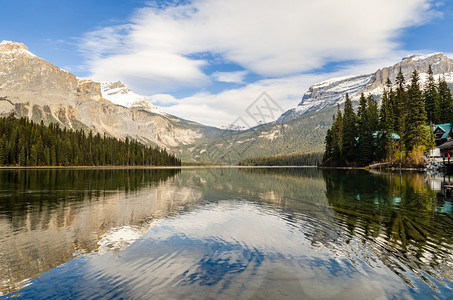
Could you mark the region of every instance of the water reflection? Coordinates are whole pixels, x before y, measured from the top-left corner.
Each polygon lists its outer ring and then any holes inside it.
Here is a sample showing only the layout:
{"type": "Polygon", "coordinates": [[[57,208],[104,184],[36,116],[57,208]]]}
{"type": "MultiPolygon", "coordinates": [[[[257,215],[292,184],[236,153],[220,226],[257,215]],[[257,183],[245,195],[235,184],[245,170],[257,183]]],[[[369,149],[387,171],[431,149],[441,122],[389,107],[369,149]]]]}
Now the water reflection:
{"type": "MultiPolygon", "coordinates": [[[[449,297],[453,288],[453,239],[451,235],[453,216],[446,208],[451,200],[445,192],[432,189],[433,176],[420,173],[394,174],[372,174],[364,172],[322,171],[314,169],[199,169],[143,174],[150,171],[138,170],[131,184],[125,184],[128,180],[81,187],[93,178],[78,180],[81,185],[62,188],[49,187],[37,192],[35,188],[24,188],[15,201],[19,203],[22,195],[47,193],[55,200],[31,210],[28,204],[17,205],[10,202],[10,212],[0,216],[1,231],[7,237],[0,240],[3,254],[9,252],[9,268],[48,260],[46,267],[14,278],[15,282],[54,268],[19,291],[24,298],[93,298],[97,297],[116,298],[323,298],[328,299],[449,297]],[[60,237],[60,247],[49,258],[49,253],[25,250],[31,245],[46,242],[51,249],[54,235],[60,237]],[[11,215],[24,215],[22,226],[12,227],[11,215]],[[87,252],[96,251],[71,260],[73,253],[82,249],[87,252]],[[26,254],[14,261],[14,252],[18,249],[26,254]],[[82,193],[80,197],[70,197],[71,191],[82,193]],[[20,232],[21,245],[12,235],[20,232]],[[37,240],[23,238],[40,233],[37,240]],[[60,227],[54,225],[59,216],[63,221],[60,227]],[[67,253],[60,262],[56,253],[67,253]],[[70,193],[57,202],[58,194],[70,193]],[[32,229],[30,221],[39,220],[32,229]],[[142,176],[158,176],[146,180],[142,176]]],[[[12,192],[11,187],[1,187],[2,195],[12,192]]],[[[108,175],[96,174],[97,179],[108,175]]]]}
{"type": "Polygon", "coordinates": [[[453,218],[450,214],[439,213],[438,193],[430,187],[424,174],[418,173],[397,174],[393,173],[371,175],[354,172],[337,172],[323,172],[326,183],[326,195],[336,214],[336,222],[347,237],[346,242],[355,237],[362,238],[363,243],[367,243],[385,264],[390,269],[412,287],[415,287],[415,283],[419,277],[435,291],[439,291],[439,284],[444,284],[445,279],[451,281],[453,277],[453,242],[451,231],[453,224],[453,218]]]}
{"type": "Polygon", "coordinates": [[[21,287],[25,280],[66,262],[75,256],[98,249],[98,240],[113,228],[124,225],[141,226],[158,213],[163,214],[171,209],[169,202],[172,198],[165,182],[178,174],[181,170],[114,169],[116,170],[0,170],[0,266],[0,293],[7,293],[21,287]],[[152,188],[153,194],[144,194],[139,191],[145,187],[152,188]]]}
{"type": "Polygon", "coordinates": [[[283,298],[298,299],[302,298],[349,299],[367,297],[374,299],[392,295],[410,296],[407,286],[395,284],[395,276],[382,270],[382,263],[375,270],[363,264],[364,273],[357,272],[357,268],[346,258],[333,258],[329,253],[312,247],[302,233],[271,207],[236,200],[232,201],[225,200],[198,208],[189,213],[166,219],[156,224],[142,237],[118,255],[108,254],[67,264],[36,280],[36,286],[23,289],[24,295],[40,298],[66,297],[81,298],[115,298],[212,299],[223,298],[234,299],[267,298],[278,299],[283,298]]]}
{"type": "Polygon", "coordinates": [[[453,213],[452,207],[453,193],[453,175],[451,174],[440,173],[434,172],[435,173],[430,173],[426,175],[425,181],[429,184],[432,190],[436,191],[437,195],[437,211],[443,213],[453,213]]]}

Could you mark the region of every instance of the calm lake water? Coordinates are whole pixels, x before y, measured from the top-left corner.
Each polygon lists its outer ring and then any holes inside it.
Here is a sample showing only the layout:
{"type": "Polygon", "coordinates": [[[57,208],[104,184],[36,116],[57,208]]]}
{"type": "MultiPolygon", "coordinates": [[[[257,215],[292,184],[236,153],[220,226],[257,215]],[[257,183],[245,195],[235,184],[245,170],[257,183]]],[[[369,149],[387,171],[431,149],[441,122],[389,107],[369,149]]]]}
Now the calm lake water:
{"type": "Polygon", "coordinates": [[[205,169],[0,170],[0,292],[4,297],[35,298],[75,298],[240,299],[397,299],[453,298],[453,224],[452,199],[446,189],[451,179],[446,175],[427,175],[422,173],[384,174],[355,171],[323,171],[311,168],[279,169],[240,169],[215,168],[205,169]]]}

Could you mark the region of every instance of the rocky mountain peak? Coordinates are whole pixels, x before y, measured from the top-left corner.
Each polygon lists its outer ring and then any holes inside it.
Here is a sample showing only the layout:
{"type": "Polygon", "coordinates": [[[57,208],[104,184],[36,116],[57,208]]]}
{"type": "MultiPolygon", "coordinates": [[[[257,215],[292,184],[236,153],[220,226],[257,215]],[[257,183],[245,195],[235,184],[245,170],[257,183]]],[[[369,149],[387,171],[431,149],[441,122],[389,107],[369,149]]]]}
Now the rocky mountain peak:
{"type": "Polygon", "coordinates": [[[22,92],[26,91],[34,93],[71,93],[98,100],[102,98],[100,84],[89,80],[81,80],[71,73],[56,66],[32,54],[24,44],[10,41],[2,41],[0,44],[0,91],[17,92],[22,92]]]}
{"type": "Polygon", "coordinates": [[[453,60],[447,57],[444,53],[439,52],[426,55],[420,55],[412,54],[405,57],[399,62],[391,66],[380,69],[374,73],[342,78],[335,78],[319,83],[312,85],[309,89],[303,96],[301,101],[298,106],[285,112],[276,122],[281,123],[286,122],[307,113],[324,109],[332,106],[343,101],[346,93],[350,95],[353,100],[358,99],[361,93],[377,95],[381,95],[388,78],[394,84],[400,69],[408,82],[414,69],[419,72],[422,85],[426,79],[429,66],[431,66],[434,75],[439,76],[445,76],[447,82],[453,82],[453,60]]]}
{"type": "Polygon", "coordinates": [[[124,91],[129,91],[129,87],[128,89],[127,86],[120,81],[107,81],[102,83],[102,88],[105,89],[111,89],[109,90],[116,89],[121,89],[124,91]]]}
{"type": "Polygon", "coordinates": [[[422,80],[427,76],[423,75],[426,74],[430,65],[434,75],[445,75],[453,72],[453,61],[443,53],[442,52],[425,55],[417,55],[413,54],[403,58],[402,61],[392,66],[383,68],[374,73],[369,86],[367,86],[364,92],[371,92],[377,88],[380,94],[380,88],[384,85],[388,77],[394,84],[400,68],[406,80],[409,80],[413,71],[416,70],[420,73],[422,80]]]}
{"type": "Polygon", "coordinates": [[[412,54],[408,55],[402,59],[402,61],[407,60],[411,60],[416,61],[425,60],[431,58],[435,58],[433,59],[440,58],[441,58],[445,56],[445,54],[441,52],[436,52],[438,53],[434,53],[426,55],[412,54]]]}
{"type": "Polygon", "coordinates": [[[9,54],[14,53],[23,53],[30,54],[32,53],[28,51],[28,47],[21,43],[9,41],[2,40],[4,41],[0,42],[0,53],[6,54],[5,53],[9,54]]]}
{"type": "Polygon", "coordinates": [[[54,65],[49,62],[30,53],[24,44],[4,41],[0,45],[0,116],[7,116],[12,113],[19,117],[26,117],[35,122],[55,123],[62,127],[74,130],[92,131],[96,133],[121,139],[132,138],[146,144],[168,148],[189,144],[208,135],[222,134],[220,130],[182,119],[161,112],[149,102],[147,97],[136,94],[121,82],[98,83],[92,80],[78,78],[73,74],[54,65]]]}

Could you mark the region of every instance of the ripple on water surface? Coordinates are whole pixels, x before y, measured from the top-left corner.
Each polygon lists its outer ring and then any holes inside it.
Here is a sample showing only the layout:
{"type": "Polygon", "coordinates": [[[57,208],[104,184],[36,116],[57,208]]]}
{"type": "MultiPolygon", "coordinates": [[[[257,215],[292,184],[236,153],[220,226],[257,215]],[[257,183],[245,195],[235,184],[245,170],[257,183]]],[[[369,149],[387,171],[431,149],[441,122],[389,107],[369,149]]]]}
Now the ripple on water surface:
{"type": "MultiPolygon", "coordinates": [[[[410,287],[399,282],[397,275],[385,266],[379,256],[383,253],[352,236],[340,234],[334,224],[327,224],[303,215],[290,221],[284,214],[272,208],[238,200],[226,200],[197,209],[191,212],[157,222],[131,245],[122,251],[76,259],[53,270],[22,291],[26,295],[37,297],[67,296],[76,297],[130,297],[195,298],[202,297],[248,298],[252,297],[275,298],[283,297],[296,298],[333,298],[338,299],[391,297],[397,295],[401,297],[411,297],[410,287]]],[[[119,236],[121,230],[131,237],[131,227],[113,231],[119,236]]]]}
{"type": "MultiPolygon", "coordinates": [[[[21,290],[8,295],[26,298],[178,298],[301,299],[452,298],[453,283],[452,216],[448,209],[450,200],[430,189],[425,177],[418,175],[379,175],[324,172],[313,170],[185,170],[181,174],[139,173],[111,173],[107,182],[111,189],[94,195],[83,187],[67,189],[68,195],[59,188],[55,201],[33,195],[5,206],[0,221],[0,230],[5,233],[0,239],[0,261],[12,267],[5,274],[17,280],[21,290]],[[118,190],[118,183],[139,183],[140,188],[128,188],[125,192],[118,190]],[[34,272],[21,272],[27,264],[34,267],[34,272]],[[38,268],[40,263],[47,262],[46,268],[38,268]],[[129,180],[117,181],[118,175],[129,180]],[[145,185],[147,176],[153,184],[145,185]]],[[[95,177],[104,182],[106,173],[84,174],[91,182],[95,177]]],[[[50,189],[44,189],[46,196],[53,197],[50,189]]],[[[100,192],[104,183],[96,183],[100,192]]],[[[11,283],[1,282],[5,286],[12,287],[11,283]]],[[[71,183],[74,174],[68,173],[71,183]]]]}

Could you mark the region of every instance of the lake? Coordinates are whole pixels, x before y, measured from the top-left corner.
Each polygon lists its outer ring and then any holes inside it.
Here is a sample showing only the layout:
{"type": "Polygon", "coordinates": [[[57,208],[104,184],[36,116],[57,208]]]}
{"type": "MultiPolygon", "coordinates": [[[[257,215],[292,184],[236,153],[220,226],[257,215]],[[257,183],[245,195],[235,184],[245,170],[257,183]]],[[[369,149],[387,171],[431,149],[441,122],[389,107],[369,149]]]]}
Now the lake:
{"type": "Polygon", "coordinates": [[[194,168],[172,169],[122,168],[116,169],[48,169],[0,170],[0,293],[1,297],[44,298],[224,299],[400,299],[453,298],[453,217],[449,175],[417,173],[371,173],[363,171],[323,170],[312,168],[194,168]]]}

